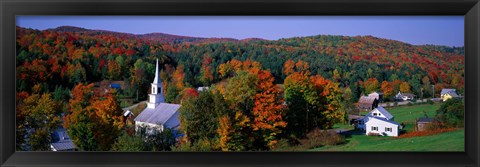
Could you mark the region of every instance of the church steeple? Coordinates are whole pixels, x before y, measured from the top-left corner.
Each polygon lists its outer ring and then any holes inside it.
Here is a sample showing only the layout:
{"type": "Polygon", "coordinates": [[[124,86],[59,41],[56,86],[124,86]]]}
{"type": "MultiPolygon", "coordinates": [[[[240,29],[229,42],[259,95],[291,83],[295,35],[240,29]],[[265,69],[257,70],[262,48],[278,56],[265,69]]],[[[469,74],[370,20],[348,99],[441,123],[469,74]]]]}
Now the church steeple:
{"type": "Polygon", "coordinates": [[[155,76],[153,82],[155,84],[161,83],[160,76],[159,78],[159,73],[158,58],[156,61],[156,67],[155,76]]]}
{"type": "Polygon", "coordinates": [[[147,104],[148,109],[149,108],[153,108],[160,103],[166,102],[165,101],[165,97],[163,96],[163,92],[164,90],[162,82],[159,75],[159,71],[158,58],[156,61],[156,67],[155,76],[153,81],[151,84],[151,92],[149,95],[149,100],[147,104]]]}

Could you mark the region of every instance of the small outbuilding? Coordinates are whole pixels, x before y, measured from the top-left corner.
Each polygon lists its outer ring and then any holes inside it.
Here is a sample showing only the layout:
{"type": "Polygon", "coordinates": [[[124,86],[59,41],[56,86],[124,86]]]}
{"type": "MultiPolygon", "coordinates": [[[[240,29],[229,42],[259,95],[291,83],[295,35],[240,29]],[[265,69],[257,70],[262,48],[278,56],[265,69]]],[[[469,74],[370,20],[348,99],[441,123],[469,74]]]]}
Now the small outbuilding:
{"type": "Polygon", "coordinates": [[[417,127],[417,131],[424,131],[429,129],[433,124],[434,120],[433,118],[429,118],[423,117],[424,118],[419,118],[417,121],[416,125],[417,127]]]}

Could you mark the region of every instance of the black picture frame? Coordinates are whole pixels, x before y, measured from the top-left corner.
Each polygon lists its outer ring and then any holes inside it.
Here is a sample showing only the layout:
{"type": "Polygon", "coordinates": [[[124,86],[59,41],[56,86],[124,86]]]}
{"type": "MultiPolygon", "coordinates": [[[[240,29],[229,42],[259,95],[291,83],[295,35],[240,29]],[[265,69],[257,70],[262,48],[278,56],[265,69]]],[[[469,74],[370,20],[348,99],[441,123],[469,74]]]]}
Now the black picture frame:
{"type": "Polygon", "coordinates": [[[0,72],[0,166],[7,166],[358,166],[479,166],[479,104],[479,82],[480,28],[480,5],[478,0],[295,0],[162,0],[15,0],[0,0],[1,21],[0,72]],[[466,55],[465,66],[465,85],[466,89],[465,96],[466,111],[465,116],[465,152],[209,152],[205,153],[191,152],[141,152],[137,153],[117,152],[15,152],[15,19],[16,15],[465,15],[465,51],[466,55]]]}

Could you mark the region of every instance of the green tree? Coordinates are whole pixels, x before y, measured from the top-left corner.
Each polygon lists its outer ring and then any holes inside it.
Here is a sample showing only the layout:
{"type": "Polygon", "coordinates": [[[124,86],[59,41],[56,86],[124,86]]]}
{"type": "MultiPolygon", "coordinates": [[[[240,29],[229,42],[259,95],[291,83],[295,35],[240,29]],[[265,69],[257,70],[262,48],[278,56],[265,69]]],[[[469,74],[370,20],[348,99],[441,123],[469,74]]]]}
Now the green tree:
{"type": "Polygon", "coordinates": [[[182,129],[185,133],[190,141],[194,143],[195,142],[203,138],[214,138],[217,136],[218,122],[219,117],[225,112],[226,106],[226,102],[217,95],[214,95],[211,89],[200,92],[198,97],[193,96],[189,97],[184,100],[180,109],[180,117],[182,129]]]}
{"type": "Polygon", "coordinates": [[[437,110],[435,118],[439,121],[439,126],[442,127],[463,127],[464,125],[464,115],[465,109],[464,100],[460,98],[452,98],[443,103],[439,109],[437,110]]]}
{"type": "Polygon", "coordinates": [[[60,114],[59,105],[56,101],[51,98],[51,94],[46,93],[41,95],[37,94],[33,94],[24,100],[18,105],[18,109],[24,117],[24,121],[16,123],[18,128],[24,128],[21,131],[25,132],[24,136],[17,136],[20,137],[25,137],[26,139],[22,147],[25,150],[41,151],[50,150],[50,144],[52,141],[51,134],[60,124],[60,114]]]}
{"type": "Polygon", "coordinates": [[[124,132],[117,138],[115,142],[112,146],[112,151],[133,151],[131,152],[138,151],[151,151],[151,149],[142,137],[134,135],[130,135],[124,132]]]}

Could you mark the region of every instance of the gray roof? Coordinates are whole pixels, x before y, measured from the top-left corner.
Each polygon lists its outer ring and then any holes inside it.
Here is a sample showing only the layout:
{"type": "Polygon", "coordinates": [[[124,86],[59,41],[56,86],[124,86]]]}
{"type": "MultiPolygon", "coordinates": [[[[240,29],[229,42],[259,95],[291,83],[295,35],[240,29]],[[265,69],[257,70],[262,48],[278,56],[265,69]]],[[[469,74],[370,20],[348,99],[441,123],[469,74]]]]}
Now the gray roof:
{"type": "Polygon", "coordinates": [[[375,97],[363,96],[361,96],[358,103],[363,104],[373,104],[376,99],[375,97]]]}
{"type": "Polygon", "coordinates": [[[396,122],[391,120],[383,119],[385,118],[375,117],[368,117],[374,119],[375,119],[386,122],[396,125],[400,125],[396,122]]]}
{"type": "Polygon", "coordinates": [[[154,124],[161,125],[165,124],[179,109],[182,106],[178,104],[163,103],[159,103],[154,109],[146,107],[143,111],[133,120],[137,122],[142,122],[154,124]]]}
{"type": "MultiPolygon", "coordinates": [[[[389,119],[389,120],[393,118],[393,114],[392,116],[387,110],[380,106],[376,108],[372,110],[372,111],[376,110],[380,112],[382,114],[388,119],[389,119]]],[[[370,111],[368,114],[370,116],[372,116],[370,111]]]]}
{"type": "Polygon", "coordinates": [[[456,92],[452,91],[445,93],[448,94],[453,97],[460,97],[456,92]]]}
{"type": "Polygon", "coordinates": [[[441,95],[445,95],[444,94],[454,91],[452,92],[456,92],[456,89],[442,89],[441,94],[441,95]]]}
{"type": "Polygon", "coordinates": [[[428,118],[422,117],[424,118],[419,118],[417,122],[418,123],[430,123],[434,121],[434,119],[432,118],[428,118]]]}
{"type": "Polygon", "coordinates": [[[63,127],[59,127],[54,133],[56,139],[51,145],[54,149],[58,151],[67,150],[71,150],[75,149],[75,146],[65,129],[63,127]]]}

